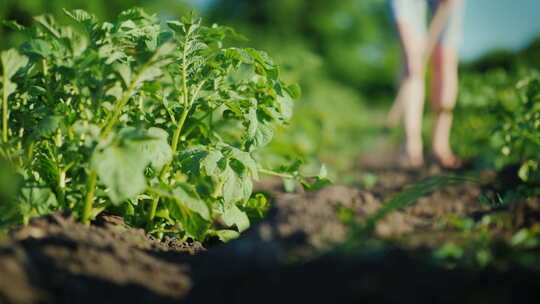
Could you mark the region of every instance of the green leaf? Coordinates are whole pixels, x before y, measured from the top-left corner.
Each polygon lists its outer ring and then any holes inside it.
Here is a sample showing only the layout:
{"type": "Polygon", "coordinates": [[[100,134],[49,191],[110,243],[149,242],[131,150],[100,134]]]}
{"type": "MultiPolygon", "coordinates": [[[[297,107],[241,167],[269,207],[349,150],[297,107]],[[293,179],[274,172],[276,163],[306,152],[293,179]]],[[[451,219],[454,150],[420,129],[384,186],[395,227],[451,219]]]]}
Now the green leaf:
{"type": "Polygon", "coordinates": [[[242,63],[238,68],[232,71],[228,74],[227,82],[231,84],[237,84],[241,82],[248,82],[253,79],[256,75],[254,70],[254,66],[252,64],[248,64],[242,63]]]}
{"type": "Polygon", "coordinates": [[[129,145],[118,146],[116,145],[111,145],[103,150],[98,150],[93,153],[91,160],[91,166],[97,173],[101,182],[110,190],[107,193],[113,203],[120,204],[123,200],[134,197],[144,191],[146,184],[143,172],[147,164],[147,157],[129,145]]]}
{"type": "Polygon", "coordinates": [[[156,217],[158,217],[168,220],[172,219],[170,217],[170,213],[169,209],[165,208],[160,208],[156,213],[156,217]]]}
{"type": "Polygon", "coordinates": [[[436,176],[427,178],[415,184],[414,186],[401,191],[388,201],[383,204],[380,208],[366,219],[363,230],[368,234],[372,233],[377,223],[391,212],[416,203],[420,197],[427,195],[443,187],[454,184],[467,181],[469,181],[465,178],[454,176],[436,176]]]}
{"type": "Polygon", "coordinates": [[[256,131],[255,136],[253,139],[253,143],[256,148],[261,148],[265,146],[269,143],[270,143],[273,137],[274,133],[273,129],[269,126],[263,123],[259,123],[256,131]]]}
{"type": "Polygon", "coordinates": [[[39,216],[53,211],[53,207],[57,204],[56,198],[52,192],[49,187],[25,187],[21,189],[21,194],[20,198],[23,204],[27,204],[31,208],[37,210],[39,216]]]}
{"type": "Polygon", "coordinates": [[[146,158],[148,163],[157,171],[161,170],[161,168],[172,161],[172,150],[167,140],[169,134],[164,130],[159,128],[153,127],[147,131],[147,135],[151,137],[151,139],[146,140],[141,143],[137,145],[139,150],[146,158]]]}
{"type": "Polygon", "coordinates": [[[239,206],[242,211],[246,212],[251,222],[263,219],[270,207],[268,200],[265,195],[261,193],[257,193],[254,197],[250,198],[247,202],[240,206],[239,206]]]}
{"type": "Polygon", "coordinates": [[[222,175],[223,180],[224,180],[222,192],[223,197],[226,204],[232,204],[240,201],[244,201],[248,200],[251,195],[253,186],[251,179],[248,174],[239,175],[229,166],[227,166],[222,175]]]}
{"type": "Polygon", "coordinates": [[[234,204],[227,208],[222,216],[225,224],[230,227],[234,225],[238,228],[239,232],[243,232],[250,227],[249,219],[246,213],[242,211],[234,204]]]}
{"type": "Polygon", "coordinates": [[[71,10],[71,11],[64,9],[63,8],[64,13],[68,16],[72,18],[74,20],[88,27],[92,26],[96,21],[96,17],[83,10],[79,9],[71,10]]]}
{"type": "Polygon", "coordinates": [[[529,160],[524,163],[523,163],[518,172],[518,177],[525,182],[530,182],[534,172],[536,172],[539,168],[539,163],[533,160],[529,160]]]}
{"type": "Polygon", "coordinates": [[[59,39],[61,36],[60,32],[57,30],[56,23],[53,17],[49,15],[42,15],[34,17],[34,20],[44,28],[48,33],[52,35],[56,38],[59,39]]]}
{"type": "Polygon", "coordinates": [[[186,174],[196,175],[200,175],[200,171],[202,160],[208,155],[208,151],[200,147],[192,147],[187,149],[181,153],[179,158],[181,162],[182,166],[182,171],[186,174]]]}
{"type": "Polygon", "coordinates": [[[184,230],[188,236],[198,240],[203,240],[207,232],[210,227],[210,223],[202,218],[198,213],[194,212],[189,209],[184,205],[177,202],[173,200],[169,204],[169,210],[171,210],[171,216],[179,222],[184,230]]]}
{"type": "Polygon", "coordinates": [[[309,181],[311,182],[309,182],[305,180],[301,180],[301,183],[303,187],[306,191],[316,191],[321,189],[327,186],[332,184],[332,181],[327,178],[316,177],[314,182],[309,181]]]}
{"type": "Polygon", "coordinates": [[[287,121],[291,119],[293,115],[293,112],[294,104],[292,99],[288,97],[278,97],[277,101],[279,113],[281,113],[282,119],[287,121]]]}
{"type": "Polygon", "coordinates": [[[322,178],[326,178],[328,175],[328,171],[325,164],[322,164],[320,168],[320,170],[318,176],[318,177],[322,179],[322,178]]]}
{"type": "Polygon", "coordinates": [[[14,49],[9,49],[9,50],[1,52],[0,59],[2,66],[2,74],[4,78],[9,80],[14,76],[16,72],[27,64],[28,60],[26,56],[21,55],[14,49]]]}
{"type": "Polygon", "coordinates": [[[132,78],[131,69],[130,65],[126,63],[119,63],[114,65],[114,67],[115,71],[119,74],[123,81],[126,88],[130,86],[132,78]]]}
{"type": "Polygon", "coordinates": [[[3,89],[6,93],[7,97],[8,96],[15,92],[17,87],[17,85],[9,80],[7,80],[3,87],[3,89]]]}
{"type": "Polygon", "coordinates": [[[177,202],[178,203],[192,211],[198,213],[204,220],[210,220],[210,211],[207,204],[201,199],[194,189],[192,189],[189,185],[185,184],[178,184],[174,190],[173,189],[173,194],[177,202]]]}
{"type": "Polygon", "coordinates": [[[163,74],[162,70],[158,67],[154,66],[151,66],[144,69],[138,79],[137,84],[140,84],[146,81],[154,80],[155,79],[159,77],[163,74]]]}
{"type": "Polygon", "coordinates": [[[34,39],[29,41],[28,41],[23,44],[20,49],[22,53],[30,57],[46,58],[52,54],[52,47],[47,41],[39,39],[34,39]]]}
{"type": "Polygon", "coordinates": [[[29,139],[31,140],[35,140],[43,136],[47,136],[53,134],[60,126],[62,118],[61,116],[50,116],[41,120],[31,134],[29,139]]]}
{"type": "Polygon", "coordinates": [[[527,229],[523,228],[513,235],[510,243],[511,243],[512,246],[517,246],[525,242],[529,237],[529,232],[527,229]]]}
{"type": "Polygon", "coordinates": [[[218,162],[223,158],[223,155],[218,151],[209,151],[207,155],[201,160],[201,164],[200,165],[205,171],[208,176],[216,176],[222,173],[222,169],[218,166],[218,162]]]}
{"type": "Polygon", "coordinates": [[[257,50],[251,48],[247,48],[246,51],[253,59],[256,63],[260,64],[264,69],[271,69],[273,68],[272,63],[269,58],[267,54],[265,52],[257,50]]]}
{"type": "MultiPolygon", "coordinates": [[[[175,43],[168,41],[163,41],[160,43],[162,43],[156,51],[155,56],[158,57],[166,56],[171,55],[176,51],[177,47],[175,43]]],[[[162,37],[167,37],[164,35],[162,35],[162,37]]],[[[164,38],[167,39],[171,39],[169,38],[164,38]]]]}
{"type": "Polygon", "coordinates": [[[292,99],[299,99],[301,96],[301,87],[297,84],[291,84],[285,88],[286,91],[292,99]]]}
{"type": "Polygon", "coordinates": [[[171,20],[166,22],[167,26],[175,32],[179,34],[183,35],[185,31],[185,26],[184,24],[180,22],[175,20],[171,20]]]}
{"type": "Polygon", "coordinates": [[[127,57],[125,53],[121,51],[116,48],[111,44],[105,44],[98,49],[98,54],[100,58],[106,58],[105,64],[109,65],[115,62],[119,62],[127,57]]]}
{"type": "Polygon", "coordinates": [[[283,184],[284,188],[287,193],[295,193],[296,191],[296,180],[287,178],[288,179],[283,179],[283,184]]]}
{"type": "Polygon", "coordinates": [[[257,113],[255,108],[250,108],[247,115],[246,116],[247,122],[248,120],[247,134],[248,138],[254,138],[256,135],[257,130],[258,126],[258,120],[257,113]]]}
{"type": "Polygon", "coordinates": [[[252,157],[250,153],[242,151],[242,150],[235,148],[234,147],[231,151],[231,156],[238,160],[241,164],[247,168],[251,175],[255,180],[259,179],[258,171],[259,173],[259,168],[256,162],[252,157]]]}
{"type": "Polygon", "coordinates": [[[238,232],[234,230],[222,229],[224,230],[218,230],[213,233],[213,234],[217,236],[221,242],[228,242],[239,237],[240,236],[239,232],[238,232]]]}
{"type": "Polygon", "coordinates": [[[9,28],[15,31],[22,31],[26,30],[26,27],[18,23],[17,21],[13,20],[2,20],[1,22],[0,20],[0,24],[9,28]]]}

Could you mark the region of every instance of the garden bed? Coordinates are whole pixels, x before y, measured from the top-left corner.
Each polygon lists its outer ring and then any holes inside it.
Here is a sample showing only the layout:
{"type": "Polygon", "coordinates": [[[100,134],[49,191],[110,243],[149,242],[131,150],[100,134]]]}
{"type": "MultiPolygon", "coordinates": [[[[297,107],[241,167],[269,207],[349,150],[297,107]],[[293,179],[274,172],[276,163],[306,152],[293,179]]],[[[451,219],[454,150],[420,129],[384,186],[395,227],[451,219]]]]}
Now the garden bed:
{"type": "Polygon", "coordinates": [[[113,216],[101,216],[91,227],[75,222],[67,215],[55,214],[33,219],[28,226],[15,229],[0,244],[0,298],[2,303],[167,303],[190,302],[251,303],[255,300],[266,303],[301,301],[318,302],[336,302],[370,300],[386,303],[449,303],[489,298],[491,303],[526,302],[538,295],[540,273],[515,266],[505,271],[489,270],[445,269],[421,258],[428,247],[434,248],[451,239],[454,234],[441,231],[435,224],[445,216],[478,214],[490,211],[476,199],[488,189],[487,185],[468,183],[445,187],[421,199],[416,205],[394,212],[376,224],[375,233],[378,239],[412,240],[349,255],[338,253],[331,248],[347,241],[351,228],[340,218],[338,209],[351,210],[358,220],[365,219],[379,208],[399,187],[391,182],[408,183],[427,176],[430,172],[410,173],[387,169],[376,173],[380,178],[378,186],[369,191],[342,185],[329,186],[317,192],[285,193],[279,180],[268,180],[256,185],[257,190],[271,194],[273,207],[268,216],[239,238],[226,244],[210,245],[207,251],[199,242],[183,243],[170,237],[161,242],[144,234],[143,230],[128,228],[121,219],[113,216]]]}

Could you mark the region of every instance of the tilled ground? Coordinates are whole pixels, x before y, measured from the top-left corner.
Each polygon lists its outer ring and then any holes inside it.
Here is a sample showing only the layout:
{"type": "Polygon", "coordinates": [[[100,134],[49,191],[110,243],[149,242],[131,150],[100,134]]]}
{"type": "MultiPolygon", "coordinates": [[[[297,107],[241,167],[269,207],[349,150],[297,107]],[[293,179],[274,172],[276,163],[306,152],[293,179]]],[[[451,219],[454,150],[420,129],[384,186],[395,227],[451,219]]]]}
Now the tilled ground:
{"type": "MultiPolygon", "coordinates": [[[[337,303],[367,300],[383,303],[488,303],[527,303],[539,297],[540,274],[520,268],[502,272],[490,271],[446,270],[416,258],[407,251],[396,247],[357,253],[353,256],[343,256],[328,250],[346,239],[349,228],[338,216],[338,210],[346,208],[359,220],[365,219],[407,184],[440,173],[432,170],[413,173],[398,170],[370,168],[378,177],[378,183],[369,192],[358,187],[339,185],[330,186],[316,192],[284,193],[280,181],[270,180],[257,184],[256,188],[272,195],[273,207],[268,217],[235,241],[205,250],[199,243],[181,243],[171,238],[159,243],[139,230],[126,227],[118,217],[103,215],[95,225],[88,227],[73,221],[67,216],[56,214],[34,219],[29,226],[13,231],[9,237],[0,242],[0,303],[204,303],[208,302],[229,303],[324,302],[337,303]]],[[[488,206],[479,203],[478,196],[494,190],[495,184],[462,183],[441,188],[421,198],[417,204],[394,212],[375,225],[375,234],[381,238],[394,239],[413,234],[434,231],[437,221],[449,215],[473,215],[488,212],[488,206]]],[[[427,242],[418,242],[418,246],[424,246],[427,242]]]]}
{"type": "MultiPolygon", "coordinates": [[[[30,225],[14,232],[11,237],[0,244],[0,299],[13,303],[33,303],[37,302],[58,303],[111,303],[117,301],[126,301],[140,303],[157,300],[164,303],[173,302],[177,298],[185,296],[192,287],[188,265],[172,264],[149,255],[146,251],[160,252],[169,250],[169,244],[158,242],[146,236],[142,230],[128,229],[123,226],[120,219],[113,217],[101,217],[102,223],[95,226],[87,227],[59,214],[54,214],[32,220],[30,225]]],[[[174,249],[180,254],[188,254],[196,252],[200,247],[195,244],[190,247],[174,249]]]]}

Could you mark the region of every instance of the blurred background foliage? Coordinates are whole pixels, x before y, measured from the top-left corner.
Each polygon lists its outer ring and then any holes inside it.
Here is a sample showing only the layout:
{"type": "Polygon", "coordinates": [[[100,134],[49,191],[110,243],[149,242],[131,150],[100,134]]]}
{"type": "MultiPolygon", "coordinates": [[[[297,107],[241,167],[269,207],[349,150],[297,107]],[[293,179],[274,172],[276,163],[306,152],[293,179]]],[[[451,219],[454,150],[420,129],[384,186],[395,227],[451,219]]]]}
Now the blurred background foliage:
{"type": "MultiPolygon", "coordinates": [[[[169,0],[158,0],[154,1],[142,0],[0,0],[0,20],[15,20],[20,24],[28,26],[32,24],[32,17],[43,14],[52,14],[60,21],[67,22],[68,20],[63,12],[63,9],[83,9],[92,13],[102,20],[112,20],[122,11],[135,6],[140,6],[164,16],[174,16],[185,13],[190,10],[192,6],[185,1],[169,0]]],[[[0,31],[2,49],[18,45],[23,37],[4,27],[0,31]]]]}
{"type": "Polygon", "coordinates": [[[367,96],[379,95],[393,85],[395,67],[398,62],[397,45],[394,40],[390,22],[387,15],[386,0],[343,0],[337,1],[315,0],[306,1],[302,0],[220,0],[210,11],[211,19],[230,24],[248,31],[247,33],[253,42],[273,40],[276,48],[295,42],[302,45],[309,51],[321,56],[324,60],[326,69],[331,77],[351,87],[359,89],[367,96]]]}
{"type": "MultiPolygon", "coordinates": [[[[266,50],[281,66],[282,76],[288,81],[300,83],[304,96],[297,102],[293,122],[277,134],[273,143],[262,157],[269,167],[275,167],[284,160],[305,159],[305,170],[314,170],[321,162],[326,163],[333,175],[348,180],[346,172],[350,172],[360,152],[371,148],[375,139],[385,133],[384,124],[385,112],[393,98],[399,61],[398,45],[388,13],[385,0],[208,0],[0,0],[0,19],[15,20],[24,25],[30,25],[34,15],[51,13],[63,20],[62,8],[70,9],[79,8],[87,10],[102,19],[110,20],[121,11],[134,6],[139,6],[166,19],[180,16],[193,9],[203,16],[207,23],[217,22],[231,26],[249,39],[241,45],[266,50]]],[[[477,60],[463,64],[460,95],[456,115],[453,140],[458,153],[464,157],[481,159],[478,166],[495,166],[499,155],[492,134],[497,122],[496,115],[482,115],[493,100],[504,100],[515,86],[516,78],[532,68],[540,68],[540,38],[521,52],[494,51],[477,60]]],[[[23,38],[6,27],[0,27],[0,48],[5,49],[20,44],[23,38]]],[[[429,124],[426,123],[426,139],[429,139],[429,124]]],[[[399,137],[400,132],[391,133],[399,137]]]]}
{"type": "Polygon", "coordinates": [[[394,38],[391,24],[387,14],[385,0],[369,0],[365,1],[351,0],[332,1],[320,0],[219,0],[207,12],[211,20],[221,23],[230,24],[248,37],[250,45],[267,50],[283,67],[282,71],[289,81],[298,82],[303,90],[302,99],[297,102],[291,127],[278,134],[264,158],[270,165],[278,163],[283,156],[294,158],[301,154],[306,161],[305,170],[314,170],[322,162],[329,166],[334,176],[343,176],[352,168],[359,153],[370,146],[371,140],[381,128],[381,124],[374,123],[374,116],[381,116],[376,106],[384,106],[391,99],[398,62],[398,45],[394,38]]]}

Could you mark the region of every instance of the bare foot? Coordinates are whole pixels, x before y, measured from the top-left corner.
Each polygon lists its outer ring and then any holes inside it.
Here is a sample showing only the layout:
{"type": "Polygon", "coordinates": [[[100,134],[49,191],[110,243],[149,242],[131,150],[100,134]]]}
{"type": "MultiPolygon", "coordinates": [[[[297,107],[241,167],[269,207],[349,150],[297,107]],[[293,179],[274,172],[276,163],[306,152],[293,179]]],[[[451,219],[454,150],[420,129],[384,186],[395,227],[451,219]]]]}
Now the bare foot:
{"type": "Polygon", "coordinates": [[[450,152],[446,153],[442,153],[432,152],[432,159],[442,167],[446,169],[456,169],[460,168],[463,164],[462,159],[450,152]]]}
{"type": "Polygon", "coordinates": [[[403,150],[400,154],[398,161],[398,163],[399,167],[405,170],[416,170],[420,169],[424,166],[424,162],[423,157],[421,154],[417,156],[411,156],[409,155],[403,150]]]}

